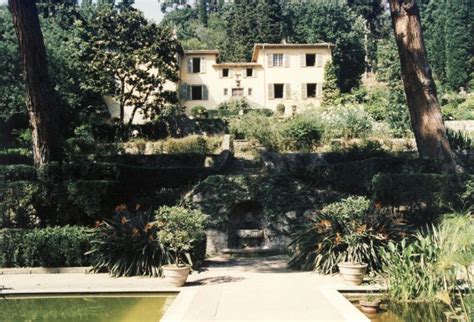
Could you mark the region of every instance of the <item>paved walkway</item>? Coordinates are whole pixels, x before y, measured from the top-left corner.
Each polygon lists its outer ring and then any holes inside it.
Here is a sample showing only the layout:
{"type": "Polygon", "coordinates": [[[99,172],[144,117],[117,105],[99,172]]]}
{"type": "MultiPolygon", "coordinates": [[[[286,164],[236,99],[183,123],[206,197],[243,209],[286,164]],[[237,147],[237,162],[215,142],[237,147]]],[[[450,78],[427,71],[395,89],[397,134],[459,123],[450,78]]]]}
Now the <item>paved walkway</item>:
{"type": "Polygon", "coordinates": [[[265,259],[240,259],[232,261],[213,262],[208,270],[190,276],[189,283],[184,288],[163,318],[161,322],[180,321],[354,321],[369,321],[363,314],[356,309],[336,291],[335,287],[348,288],[339,276],[324,276],[307,272],[295,272],[286,268],[286,258],[280,257],[272,257],[265,259]]]}
{"type": "Polygon", "coordinates": [[[64,273],[58,274],[12,274],[0,275],[0,285],[6,287],[0,294],[48,293],[127,292],[180,292],[170,308],[162,319],[163,322],[178,321],[353,321],[369,321],[335,290],[348,287],[339,276],[324,276],[308,272],[297,272],[286,269],[286,258],[275,256],[264,259],[260,258],[231,260],[215,259],[209,267],[191,275],[186,286],[179,290],[166,284],[160,278],[112,278],[105,274],[64,273]]]}

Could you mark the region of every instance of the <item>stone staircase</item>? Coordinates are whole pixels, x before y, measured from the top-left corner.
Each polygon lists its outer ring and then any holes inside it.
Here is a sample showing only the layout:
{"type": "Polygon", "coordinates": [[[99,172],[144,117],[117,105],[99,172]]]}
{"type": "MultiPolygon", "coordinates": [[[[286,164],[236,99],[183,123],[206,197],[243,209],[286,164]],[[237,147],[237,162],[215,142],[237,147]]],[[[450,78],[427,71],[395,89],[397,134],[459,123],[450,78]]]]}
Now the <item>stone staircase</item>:
{"type": "Polygon", "coordinates": [[[263,164],[260,157],[255,156],[255,154],[247,150],[249,142],[245,140],[233,140],[234,158],[226,172],[226,174],[233,175],[259,175],[263,170],[263,164]]]}
{"type": "Polygon", "coordinates": [[[226,171],[226,174],[231,175],[245,175],[249,176],[254,175],[259,175],[263,171],[262,164],[260,160],[249,160],[237,158],[234,158],[226,171]]]}

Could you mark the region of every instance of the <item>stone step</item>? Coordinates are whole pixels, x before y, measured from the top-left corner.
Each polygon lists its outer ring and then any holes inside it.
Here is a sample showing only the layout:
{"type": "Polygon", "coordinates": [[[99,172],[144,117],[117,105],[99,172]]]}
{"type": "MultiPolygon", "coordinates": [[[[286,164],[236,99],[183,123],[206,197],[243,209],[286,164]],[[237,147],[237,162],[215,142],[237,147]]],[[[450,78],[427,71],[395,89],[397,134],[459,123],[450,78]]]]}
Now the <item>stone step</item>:
{"type": "Polygon", "coordinates": [[[279,254],[283,252],[281,250],[265,247],[248,247],[246,248],[226,248],[222,250],[222,254],[241,256],[245,257],[248,256],[266,255],[275,254],[279,254]]]}

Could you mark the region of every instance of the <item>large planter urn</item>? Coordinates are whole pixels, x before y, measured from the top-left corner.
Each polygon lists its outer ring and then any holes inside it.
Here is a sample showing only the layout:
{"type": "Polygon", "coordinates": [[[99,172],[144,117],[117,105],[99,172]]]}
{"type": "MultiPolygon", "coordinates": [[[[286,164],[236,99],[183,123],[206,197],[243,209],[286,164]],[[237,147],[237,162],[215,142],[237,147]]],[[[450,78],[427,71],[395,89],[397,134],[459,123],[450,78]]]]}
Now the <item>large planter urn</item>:
{"type": "Polygon", "coordinates": [[[346,262],[342,262],[338,264],[339,271],[343,278],[346,282],[352,285],[360,285],[362,282],[366,273],[367,267],[368,265],[364,263],[346,262]]]}
{"type": "Polygon", "coordinates": [[[179,267],[173,264],[169,265],[163,265],[162,268],[163,273],[165,282],[174,286],[179,287],[183,286],[185,284],[190,272],[190,267],[187,265],[183,266],[179,266],[179,267]]]}
{"type": "Polygon", "coordinates": [[[373,314],[377,313],[380,307],[381,301],[380,299],[368,300],[370,299],[361,299],[359,300],[360,308],[364,313],[373,314]]]}

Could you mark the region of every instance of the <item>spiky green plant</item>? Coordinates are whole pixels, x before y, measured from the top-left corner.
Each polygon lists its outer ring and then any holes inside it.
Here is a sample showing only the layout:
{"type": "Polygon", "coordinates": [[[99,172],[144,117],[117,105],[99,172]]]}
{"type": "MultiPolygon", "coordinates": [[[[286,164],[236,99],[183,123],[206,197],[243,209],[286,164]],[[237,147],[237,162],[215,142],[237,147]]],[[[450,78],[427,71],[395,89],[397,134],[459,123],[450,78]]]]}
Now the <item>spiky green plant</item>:
{"type": "Polygon", "coordinates": [[[92,256],[93,260],[93,271],[96,272],[105,269],[114,277],[139,275],[144,276],[161,276],[161,266],[165,256],[165,251],[158,238],[158,229],[157,225],[153,223],[153,218],[151,214],[136,211],[132,212],[122,209],[116,213],[112,219],[103,221],[100,226],[92,231],[93,237],[91,244],[91,250],[86,253],[92,256]]]}
{"type": "Polygon", "coordinates": [[[337,272],[337,264],[346,261],[367,263],[369,271],[379,271],[382,266],[381,250],[387,245],[388,241],[400,239],[404,226],[390,215],[379,211],[369,211],[370,202],[364,197],[350,197],[339,202],[328,205],[312,220],[308,227],[295,234],[290,246],[293,253],[289,263],[290,267],[306,270],[314,270],[324,274],[329,274],[337,272]]]}

